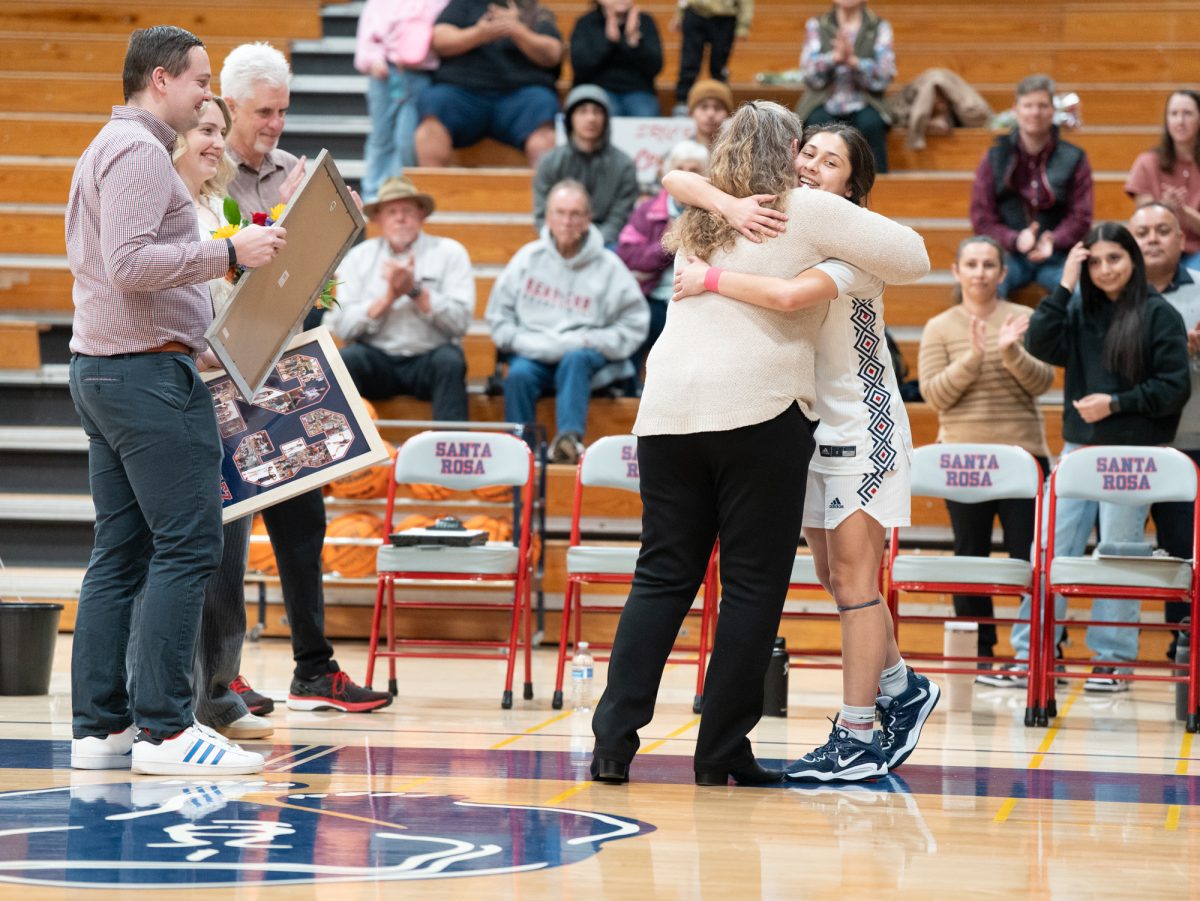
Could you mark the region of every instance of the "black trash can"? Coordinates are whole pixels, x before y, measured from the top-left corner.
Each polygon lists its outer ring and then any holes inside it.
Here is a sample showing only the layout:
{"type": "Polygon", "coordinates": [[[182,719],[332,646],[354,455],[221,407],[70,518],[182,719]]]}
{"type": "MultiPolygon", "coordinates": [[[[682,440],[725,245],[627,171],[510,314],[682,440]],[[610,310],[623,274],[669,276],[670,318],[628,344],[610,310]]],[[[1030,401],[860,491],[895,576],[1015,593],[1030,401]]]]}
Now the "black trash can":
{"type": "Polygon", "coordinates": [[[44,695],[48,693],[59,621],[63,605],[54,603],[14,602],[0,602],[0,695],[44,695]]]}

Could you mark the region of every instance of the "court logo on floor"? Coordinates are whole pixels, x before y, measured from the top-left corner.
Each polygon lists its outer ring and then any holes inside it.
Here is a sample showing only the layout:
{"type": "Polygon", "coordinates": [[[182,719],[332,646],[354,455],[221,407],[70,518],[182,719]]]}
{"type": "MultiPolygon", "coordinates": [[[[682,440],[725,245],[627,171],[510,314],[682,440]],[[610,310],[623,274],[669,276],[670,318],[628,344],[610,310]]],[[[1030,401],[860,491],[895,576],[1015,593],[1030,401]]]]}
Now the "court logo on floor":
{"type": "Polygon", "coordinates": [[[280,783],[251,778],[215,782],[186,779],[129,782],[0,793],[0,882],[67,886],[160,889],[381,880],[410,880],[508,874],[573,864],[598,853],[603,843],[654,831],[652,825],[608,814],[557,808],[474,802],[464,798],[411,791],[318,791],[303,783],[280,783]]]}

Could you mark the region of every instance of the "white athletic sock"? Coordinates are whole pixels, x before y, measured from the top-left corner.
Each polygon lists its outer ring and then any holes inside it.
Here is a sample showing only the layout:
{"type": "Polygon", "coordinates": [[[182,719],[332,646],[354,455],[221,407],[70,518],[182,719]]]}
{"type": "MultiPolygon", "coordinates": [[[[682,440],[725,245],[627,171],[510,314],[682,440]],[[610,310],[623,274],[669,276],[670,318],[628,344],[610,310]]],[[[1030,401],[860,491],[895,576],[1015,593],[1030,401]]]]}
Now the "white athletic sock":
{"type": "Polygon", "coordinates": [[[859,707],[843,704],[839,718],[839,722],[853,738],[863,743],[870,743],[873,739],[876,714],[874,706],[868,707],[859,707]]]}
{"type": "Polygon", "coordinates": [[[882,695],[895,698],[908,689],[908,681],[907,666],[902,657],[895,665],[884,670],[880,677],[880,688],[882,695]]]}

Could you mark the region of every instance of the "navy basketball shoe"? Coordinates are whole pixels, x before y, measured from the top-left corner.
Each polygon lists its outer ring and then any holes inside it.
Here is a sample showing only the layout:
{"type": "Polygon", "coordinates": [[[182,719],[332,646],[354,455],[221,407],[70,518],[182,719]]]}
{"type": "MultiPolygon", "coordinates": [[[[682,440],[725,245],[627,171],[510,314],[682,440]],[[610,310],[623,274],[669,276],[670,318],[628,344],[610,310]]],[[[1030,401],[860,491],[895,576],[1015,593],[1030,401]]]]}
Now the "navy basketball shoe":
{"type": "Polygon", "coordinates": [[[833,727],[828,741],[786,768],[785,772],[787,781],[816,781],[820,782],[873,780],[888,774],[887,758],[881,746],[879,732],[874,733],[871,743],[865,743],[855,739],[847,729],[838,725],[836,716],[831,720],[833,727]]]}
{"type": "Polygon", "coordinates": [[[905,692],[893,698],[881,696],[877,699],[877,705],[881,711],[880,742],[890,770],[900,766],[910,755],[918,743],[921,729],[940,698],[940,687],[909,667],[908,672],[909,685],[905,692]]]}

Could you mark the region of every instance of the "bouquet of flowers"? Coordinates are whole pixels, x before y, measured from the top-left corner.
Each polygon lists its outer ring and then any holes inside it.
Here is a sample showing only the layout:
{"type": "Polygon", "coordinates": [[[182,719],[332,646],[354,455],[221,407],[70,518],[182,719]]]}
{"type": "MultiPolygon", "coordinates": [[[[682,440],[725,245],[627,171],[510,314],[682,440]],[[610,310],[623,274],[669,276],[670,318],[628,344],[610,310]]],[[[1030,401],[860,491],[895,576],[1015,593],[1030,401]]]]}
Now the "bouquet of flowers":
{"type": "MultiPolygon", "coordinates": [[[[223,202],[223,213],[226,223],[211,234],[214,239],[228,238],[238,233],[242,228],[250,225],[271,226],[281,217],[286,209],[286,203],[279,203],[268,212],[255,212],[249,218],[245,218],[236,200],[227,196],[223,202]]],[[[321,309],[328,310],[339,304],[334,293],[338,282],[331,279],[324,287],[317,299],[316,306],[321,309]]],[[[230,268],[226,276],[231,283],[236,284],[245,271],[245,267],[238,265],[230,268]]]]}

